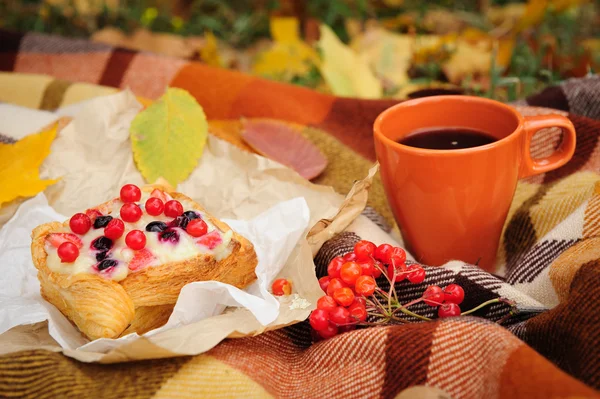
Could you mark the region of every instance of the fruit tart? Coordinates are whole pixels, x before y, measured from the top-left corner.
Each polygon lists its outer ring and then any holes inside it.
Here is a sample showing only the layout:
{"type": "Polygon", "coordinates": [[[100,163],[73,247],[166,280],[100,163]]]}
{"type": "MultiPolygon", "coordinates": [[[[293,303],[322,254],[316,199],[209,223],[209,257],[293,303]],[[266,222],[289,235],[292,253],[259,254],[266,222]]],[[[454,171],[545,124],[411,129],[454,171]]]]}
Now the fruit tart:
{"type": "Polygon", "coordinates": [[[171,192],[160,186],[148,186],[141,189],[134,185],[129,184],[122,187],[119,197],[75,215],[63,223],[55,222],[43,224],[33,229],[31,246],[33,262],[38,271],[42,296],[55,306],[77,326],[82,333],[90,339],[119,337],[124,333],[136,332],[143,333],[166,322],[183,286],[191,282],[213,280],[244,288],[256,279],[255,270],[257,258],[252,244],[221,221],[210,215],[204,208],[181,193],[171,192]]]}

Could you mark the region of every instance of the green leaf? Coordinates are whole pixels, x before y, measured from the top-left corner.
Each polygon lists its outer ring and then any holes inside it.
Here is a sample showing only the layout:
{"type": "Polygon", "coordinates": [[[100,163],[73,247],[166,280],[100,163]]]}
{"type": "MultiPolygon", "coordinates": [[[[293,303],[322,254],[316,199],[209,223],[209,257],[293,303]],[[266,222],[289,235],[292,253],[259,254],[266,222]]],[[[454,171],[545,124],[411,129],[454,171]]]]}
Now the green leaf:
{"type": "Polygon", "coordinates": [[[140,172],[149,183],[155,182],[159,177],[163,177],[174,187],[187,178],[196,166],[202,154],[207,140],[208,128],[206,117],[202,108],[197,102],[187,91],[177,88],[169,88],[162,97],[136,116],[131,125],[130,132],[134,159],[140,172]]]}

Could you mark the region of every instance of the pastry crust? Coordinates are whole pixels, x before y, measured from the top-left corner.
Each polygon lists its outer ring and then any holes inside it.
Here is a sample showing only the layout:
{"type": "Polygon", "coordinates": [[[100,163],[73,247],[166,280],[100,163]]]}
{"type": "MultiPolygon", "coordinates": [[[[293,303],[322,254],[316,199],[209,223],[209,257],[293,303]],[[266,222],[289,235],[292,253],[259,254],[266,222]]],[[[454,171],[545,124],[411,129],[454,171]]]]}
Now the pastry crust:
{"type": "Polygon", "coordinates": [[[110,338],[118,336],[130,323],[134,316],[134,304],[130,297],[119,283],[105,279],[96,275],[83,273],[74,275],[55,273],[49,270],[46,264],[45,240],[49,233],[60,228],[61,224],[56,221],[38,226],[32,232],[32,243],[31,247],[33,263],[38,270],[38,276],[41,286],[41,296],[55,306],[77,326],[86,336],[92,340],[99,338],[110,338]]]}
{"type": "MultiPolygon", "coordinates": [[[[128,275],[121,283],[123,287],[132,299],[135,307],[146,306],[155,306],[175,303],[183,286],[194,281],[218,281],[235,286],[239,288],[244,288],[256,279],[255,270],[257,260],[253,245],[246,239],[233,231],[233,236],[229,244],[232,255],[220,261],[216,261],[212,255],[202,254],[184,261],[167,263],[159,266],[149,267],[128,275]]],[[[194,202],[188,197],[179,193],[169,193],[174,199],[191,202],[194,209],[202,212],[211,223],[224,233],[232,229],[228,225],[213,217],[202,207],[194,202]]]]}
{"type": "Polygon", "coordinates": [[[134,332],[141,335],[147,332],[158,328],[166,324],[174,308],[175,304],[170,304],[166,305],[140,307],[136,309],[134,318],[128,328],[121,333],[120,337],[125,336],[134,332]]]}
{"type": "MultiPolygon", "coordinates": [[[[45,248],[46,237],[53,232],[60,231],[61,227],[68,226],[68,220],[62,224],[58,222],[46,223],[35,228],[32,233],[32,243],[31,247],[33,263],[38,270],[42,296],[57,308],[75,324],[84,335],[91,339],[104,338],[116,338],[126,333],[137,332],[141,334],[165,324],[183,286],[191,282],[215,280],[242,288],[246,287],[256,279],[255,268],[258,261],[252,244],[239,234],[232,232],[232,238],[229,243],[230,255],[218,262],[212,254],[201,254],[189,259],[144,268],[138,271],[130,272],[125,279],[117,282],[90,273],[66,274],[51,272],[46,263],[47,254],[45,248]]],[[[174,199],[187,201],[224,234],[231,229],[228,225],[213,217],[201,206],[183,194],[174,192],[169,193],[174,199]]],[[[104,213],[110,208],[115,200],[111,200],[94,208],[104,213]]],[[[146,186],[142,191],[151,191],[157,186],[146,186]]]]}

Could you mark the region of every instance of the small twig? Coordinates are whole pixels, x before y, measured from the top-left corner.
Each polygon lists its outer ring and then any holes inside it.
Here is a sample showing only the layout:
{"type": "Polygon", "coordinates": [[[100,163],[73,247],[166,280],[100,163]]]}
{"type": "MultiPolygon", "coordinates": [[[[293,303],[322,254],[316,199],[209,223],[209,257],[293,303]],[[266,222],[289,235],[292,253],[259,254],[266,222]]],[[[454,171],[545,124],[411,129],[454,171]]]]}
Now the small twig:
{"type": "Polygon", "coordinates": [[[379,313],[371,312],[367,312],[368,315],[379,317],[381,317],[383,316],[379,313]]]}
{"type": "Polygon", "coordinates": [[[386,311],[385,308],[379,301],[375,295],[373,295],[373,297],[376,303],[378,308],[382,311],[382,315],[389,317],[389,316],[386,311]]]}
{"type": "MultiPolygon", "coordinates": [[[[389,288],[387,300],[388,304],[388,310],[389,314],[392,314],[391,303],[392,292],[394,289],[394,284],[390,284],[390,288],[389,288]]],[[[393,267],[394,271],[392,279],[392,281],[395,281],[396,276],[396,274],[397,276],[395,267],[393,267]]]]}
{"type": "Polygon", "coordinates": [[[394,258],[392,258],[392,267],[394,271],[393,277],[390,283],[390,289],[391,291],[393,287],[393,292],[395,300],[398,302],[399,302],[395,288],[395,284],[397,275],[397,271],[398,272],[396,267],[394,258]]]}
{"type": "Polygon", "coordinates": [[[408,307],[418,303],[422,301],[423,300],[422,296],[421,298],[419,298],[404,305],[405,308],[409,308],[408,307]]]}
{"type": "MultiPolygon", "coordinates": [[[[373,260],[375,267],[377,267],[387,280],[389,283],[391,288],[392,287],[394,286],[394,283],[389,277],[384,269],[378,266],[377,262],[371,255],[371,259],[373,260]]],[[[393,291],[394,297],[396,300],[397,302],[398,300],[397,294],[395,290],[395,288],[393,291]]],[[[395,266],[394,269],[395,271],[395,266]]]]}
{"type": "Polygon", "coordinates": [[[495,298],[497,299],[489,300],[472,309],[461,313],[461,316],[467,315],[473,313],[478,310],[482,308],[491,304],[497,303],[506,302],[506,300],[502,300],[502,298],[495,298]]]}
{"type": "Polygon", "coordinates": [[[412,316],[425,321],[430,321],[431,319],[417,314],[412,312],[405,308],[401,306],[399,308],[402,313],[412,316]]]}

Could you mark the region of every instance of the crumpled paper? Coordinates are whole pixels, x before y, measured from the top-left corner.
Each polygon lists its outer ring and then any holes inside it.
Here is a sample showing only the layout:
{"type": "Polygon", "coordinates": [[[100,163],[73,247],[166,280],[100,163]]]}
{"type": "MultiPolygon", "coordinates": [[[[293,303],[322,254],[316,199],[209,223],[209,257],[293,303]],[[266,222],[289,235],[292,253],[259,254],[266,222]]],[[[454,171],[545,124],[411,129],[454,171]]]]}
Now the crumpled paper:
{"type": "MultiPolygon", "coordinates": [[[[177,189],[203,205],[216,217],[240,221],[252,219],[276,205],[297,198],[302,198],[309,210],[307,225],[276,277],[285,277],[293,282],[295,295],[307,301],[308,306],[295,306],[294,297],[281,298],[277,318],[264,326],[249,309],[239,307],[199,320],[189,320],[179,312],[174,312],[166,328],[124,341],[114,340],[109,344],[93,342],[77,348],[58,345],[43,323],[16,326],[0,336],[0,353],[39,348],[59,351],[80,361],[109,363],[204,353],[227,337],[241,337],[250,336],[305,320],[322,293],[315,275],[313,256],[327,238],[347,227],[366,205],[366,194],[373,171],[364,180],[357,183],[346,200],[331,188],[310,183],[289,168],[263,157],[245,152],[223,141],[211,136],[199,164],[187,180],[178,185],[177,189]],[[317,225],[318,237],[311,240],[312,228],[317,225]]],[[[44,191],[49,205],[61,215],[70,215],[112,198],[123,184],[130,183],[141,185],[145,184],[133,161],[129,139],[129,125],[141,106],[130,92],[125,91],[114,95],[97,98],[86,103],[78,110],[73,121],[62,130],[52,145],[50,154],[40,169],[41,178],[61,178],[59,182],[44,191]]],[[[271,221],[264,221],[256,236],[268,235],[271,221]]],[[[58,310],[45,303],[38,311],[38,315],[58,310]]],[[[23,284],[36,285],[35,276],[28,276],[23,284]]],[[[19,226],[23,234],[30,234],[30,226],[19,226]]],[[[255,287],[248,287],[247,294],[260,294],[255,287]]],[[[56,328],[74,328],[69,325],[57,324],[56,328]]],[[[303,218],[301,212],[286,218],[303,218]]],[[[234,222],[229,221],[233,229],[242,228],[234,222]]],[[[7,268],[7,263],[2,262],[0,268],[7,268]]],[[[10,244],[2,252],[12,250],[10,244]]],[[[36,315],[31,311],[32,323],[36,315]]],[[[187,286],[182,295],[187,295],[187,286]]]]}
{"type": "MultiPolygon", "coordinates": [[[[164,326],[145,334],[151,336],[164,331],[220,314],[227,307],[239,307],[248,309],[264,327],[276,319],[279,313],[279,302],[268,290],[270,284],[281,270],[292,250],[308,227],[309,211],[304,198],[296,198],[278,204],[249,221],[224,220],[233,229],[251,241],[254,245],[258,260],[256,271],[257,281],[244,290],[215,281],[190,283],[184,287],[168,323],[164,326]]],[[[136,333],[117,339],[99,339],[89,343],[68,320],[41,297],[36,275],[37,271],[31,261],[30,248],[30,231],[38,225],[53,221],[62,221],[67,218],[57,213],[48,205],[44,195],[40,194],[34,198],[22,204],[16,214],[0,231],[0,264],[5,265],[5,272],[0,277],[0,334],[16,326],[48,321],[50,335],[64,348],[101,352],[107,351],[139,337],[136,333]]]]}

